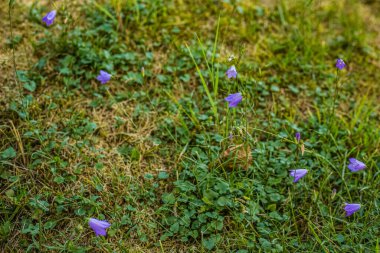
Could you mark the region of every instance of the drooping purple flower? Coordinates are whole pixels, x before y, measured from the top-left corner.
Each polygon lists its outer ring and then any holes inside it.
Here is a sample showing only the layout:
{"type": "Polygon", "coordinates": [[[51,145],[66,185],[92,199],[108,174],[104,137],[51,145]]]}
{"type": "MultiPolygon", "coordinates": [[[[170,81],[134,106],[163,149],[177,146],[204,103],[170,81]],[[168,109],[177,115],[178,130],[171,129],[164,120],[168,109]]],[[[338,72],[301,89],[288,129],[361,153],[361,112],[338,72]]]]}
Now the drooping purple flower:
{"type": "Polygon", "coordinates": [[[340,58],[336,60],[336,66],[335,64],[336,68],[338,68],[340,70],[341,70],[346,67],[346,66],[345,62],[341,59],[340,58]]]}
{"type": "Polygon", "coordinates": [[[360,204],[353,203],[349,204],[351,203],[345,203],[344,209],[346,212],[346,217],[350,216],[354,213],[360,210],[361,206],[360,204]]]}
{"type": "Polygon", "coordinates": [[[98,80],[102,83],[100,84],[104,84],[106,83],[111,79],[111,75],[105,71],[101,70],[100,69],[100,73],[97,77],[97,81],[98,80]]]}
{"type": "Polygon", "coordinates": [[[231,94],[225,98],[225,101],[229,102],[229,107],[236,107],[242,100],[242,94],[240,93],[234,93],[236,94],[231,94]]]}
{"type": "Polygon", "coordinates": [[[300,143],[301,137],[301,136],[300,132],[296,132],[295,137],[298,143],[299,141],[300,143]]]}
{"type": "Polygon", "coordinates": [[[236,78],[237,76],[237,72],[235,67],[234,65],[230,67],[226,72],[227,77],[230,79],[232,78],[236,78]]]}
{"type": "Polygon", "coordinates": [[[290,170],[290,176],[295,178],[294,179],[293,183],[294,182],[295,183],[300,179],[305,176],[308,172],[308,170],[304,169],[297,169],[293,170],[290,170]]]}
{"type": "Polygon", "coordinates": [[[362,170],[366,168],[366,165],[362,162],[354,158],[349,158],[349,162],[348,167],[349,168],[351,172],[356,172],[362,170]]]}
{"type": "Polygon", "coordinates": [[[89,221],[89,225],[93,230],[95,232],[96,236],[106,236],[107,232],[106,231],[107,228],[111,226],[111,224],[105,220],[98,220],[94,218],[90,218],[89,221]]]}
{"type": "Polygon", "coordinates": [[[46,23],[47,27],[48,26],[52,25],[56,16],[56,12],[57,14],[56,10],[52,10],[54,11],[51,11],[44,16],[42,20],[42,21],[46,23]]]}

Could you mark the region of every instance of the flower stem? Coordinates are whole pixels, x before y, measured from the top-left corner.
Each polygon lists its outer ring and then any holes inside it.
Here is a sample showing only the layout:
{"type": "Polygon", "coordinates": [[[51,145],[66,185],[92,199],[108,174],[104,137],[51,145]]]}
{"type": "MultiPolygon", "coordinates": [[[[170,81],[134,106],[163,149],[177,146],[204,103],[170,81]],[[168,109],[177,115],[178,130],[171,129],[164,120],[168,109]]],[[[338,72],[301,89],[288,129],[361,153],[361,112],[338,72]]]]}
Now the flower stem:
{"type": "Polygon", "coordinates": [[[333,102],[329,117],[328,124],[329,133],[331,134],[331,130],[332,118],[335,114],[335,106],[337,98],[337,96],[339,92],[339,70],[337,70],[335,85],[334,93],[333,98],[333,102]]]}

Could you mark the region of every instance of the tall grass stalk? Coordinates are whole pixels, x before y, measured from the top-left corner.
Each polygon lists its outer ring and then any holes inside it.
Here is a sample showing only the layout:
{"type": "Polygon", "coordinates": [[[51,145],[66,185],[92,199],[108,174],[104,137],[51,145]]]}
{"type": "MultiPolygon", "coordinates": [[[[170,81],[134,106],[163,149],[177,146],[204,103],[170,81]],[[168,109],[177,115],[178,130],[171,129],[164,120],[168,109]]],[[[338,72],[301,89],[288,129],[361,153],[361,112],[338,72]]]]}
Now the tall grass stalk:
{"type": "Polygon", "coordinates": [[[198,74],[201,80],[202,85],[205,91],[211,106],[211,109],[214,115],[216,124],[219,124],[219,117],[217,109],[216,101],[218,94],[219,70],[218,65],[215,70],[215,57],[217,53],[217,46],[219,34],[220,24],[220,17],[219,15],[214,43],[212,55],[211,60],[211,64],[207,59],[207,55],[202,43],[197,35],[198,43],[199,47],[201,48],[203,57],[206,64],[209,75],[211,77],[212,91],[209,90],[208,83],[205,79],[198,64],[197,63],[191,50],[187,44],[186,46],[190,55],[196,68],[198,74]]]}
{"type": "Polygon", "coordinates": [[[11,12],[12,14],[12,9],[15,3],[15,0],[9,0],[8,11],[8,16],[10,28],[11,37],[12,45],[12,58],[14,74],[14,80],[16,84],[19,88],[20,95],[21,97],[22,88],[19,83],[17,79],[17,68],[15,56],[15,48],[13,44],[14,39],[13,32],[13,28],[12,17],[11,12]]]}

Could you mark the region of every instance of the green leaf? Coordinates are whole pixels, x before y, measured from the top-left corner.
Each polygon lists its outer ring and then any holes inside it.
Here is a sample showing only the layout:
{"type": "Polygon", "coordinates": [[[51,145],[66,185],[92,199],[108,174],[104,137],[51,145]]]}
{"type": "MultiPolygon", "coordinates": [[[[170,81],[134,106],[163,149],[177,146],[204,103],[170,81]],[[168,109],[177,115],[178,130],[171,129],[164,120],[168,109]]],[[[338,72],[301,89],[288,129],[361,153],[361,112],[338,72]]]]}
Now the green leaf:
{"type": "Polygon", "coordinates": [[[64,183],[65,179],[61,176],[58,176],[54,178],[54,182],[59,183],[57,184],[61,184],[64,183]]]}
{"type": "Polygon", "coordinates": [[[44,225],[44,229],[48,230],[54,228],[56,226],[57,222],[55,221],[47,221],[44,225]]]}
{"type": "Polygon", "coordinates": [[[271,87],[271,91],[275,92],[279,92],[280,90],[281,89],[277,86],[276,85],[272,85],[271,87]]]}
{"type": "Polygon", "coordinates": [[[271,200],[276,202],[280,200],[281,200],[281,195],[277,193],[272,193],[271,195],[270,193],[270,198],[271,200]]]}
{"type": "Polygon", "coordinates": [[[1,157],[4,159],[15,158],[17,154],[13,147],[10,147],[8,148],[2,152],[1,157]]]}
{"type": "Polygon", "coordinates": [[[164,171],[160,171],[158,175],[158,179],[165,179],[169,178],[169,174],[168,173],[164,171]]]}
{"type": "Polygon", "coordinates": [[[160,74],[156,76],[157,79],[160,83],[164,84],[168,81],[168,77],[165,75],[160,74]]]}
{"type": "Polygon", "coordinates": [[[230,190],[229,185],[228,183],[224,182],[219,182],[215,187],[215,188],[220,194],[224,194],[228,192],[230,190]]]}
{"type": "Polygon", "coordinates": [[[175,198],[174,194],[170,193],[164,193],[162,196],[162,201],[166,204],[174,204],[176,202],[176,198],[175,198]]]}
{"type": "Polygon", "coordinates": [[[299,87],[297,87],[293,85],[289,85],[288,87],[292,93],[297,94],[300,92],[298,88],[299,87]]]}
{"type": "Polygon", "coordinates": [[[154,179],[154,176],[150,173],[146,173],[144,176],[144,178],[150,180],[154,179]]]}
{"type": "Polygon", "coordinates": [[[281,183],[283,179],[282,178],[278,178],[270,177],[268,181],[268,184],[271,185],[276,185],[281,183]]]}
{"type": "Polygon", "coordinates": [[[37,235],[39,232],[39,224],[34,225],[30,223],[28,227],[24,226],[24,227],[21,231],[22,234],[31,234],[33,236],[37,235]]]}
{"type": "Polygon", "coordinates": [[[187,181],[179,180],[175,182],[174,185],[176,185],[181,191],[186,192],[190,191],[194,191],[196,190],[196,186],[193,184],[187,181]]]}
{"type": "Polygon", "coordinates": [[[217,235],[213,235],[208,238],[209,239],[204,239],[202,242],[202,244],[206,249],[211,250],[215,247],[218,242],[220,241],[221,237],[219,234],[215,234],[217,235]]]}
{"type": "Polygon", "coordinates": [[[187,83],[188,82],[190,81],[190,77],[192,77],[188,74],[183,74],[185,75],[180,76],[180,80],[182,80],[182,81],[187,83]]]}
{"type": "Polygon", "coordinates": [[[12,225],[11,227],[11,222],[8,220],[6,221],[2,224],[0,226],[0,237],[3,238],[7,238],[7,235],[8,237],[11,231],[12,225]]]}
{"type": "Polygon", "coordinates": [[[343,243],[345,240],[345,239],[344,235],[340,234],[338,234],[336,235],[336,239],[339,243],[343,243]]]}
{"type": "Polygon", "coordinates": [[[269,216],[270,217],[279,221],[282,221],[283,219],[281,215],[280,214],[279,215],[277,211],[274,211],[270,213],[269,216]]]}
{"type": "Polygon", "coordinates": [[[96,169],[99,170],[103,169],[104,168],[104,164],[102,163],[96,163],[95,166],[96,169]]]}
{"type": "Polygon", "coordinates": [[[217,204],[220,206],[226,206],[230,204],[231,203],[229,199],[223,196],[221,197],[217,200],[217,204]]]}
{"type": "Polygon", "coordinates": [[[127,210],[131,211],[135,211],[138,210],[134,207],[130,205],[129,205],[125,208],[127,208],[127,210]]]}
{"type": "Polygon", "coordinates": [[[9,7],[12,8],[14,6],[15,2],[15,0],[9,0],[9,7]]]}
{"type": "Polygon", "coordinates": [[[59,69],[60,74],[64,75],[68,75],[72,74],[72,72],[68,67],[64,67],[59,69]]]}
{"type": "Polygon", "coordinates": [[[179,223],[178,222],[174,223],[174,224],[170,226],[170,231],[175,234],[176,233],[179,231],[179,223]]]}
{"type": "Polygon", "coordinates": [[[138,149],[136,148],[132,148],[131,153],[131,160],[134,160],[135,161],[140,159],[140,153],[138,149]]]}
{"type": "Polygon", "coordinates": [[[36,83],[33,81],[29,81],[29,82],[24,84],[23,87],[27,90],[31,92],[34,92],[36,89],[36,83]]]}
{"type": "Polygon", "coordinates": [[[264,249],[268,250],[272,248],[271,242],[270,242],[267,240],[263,238],[259,238],[259,241],[261,245],[263,248],[264,249]]]}
{"type": "Polygon", "coordinates": [[[6,191],[5,194],[7,197],[12,198],[14,197],[15,193],[13,189],[10,189],[6,191]]]}
{"type": "Polygon", "coordinates": [[[95,186],[96,190],[101,191],[103,191],[103,186],[100,184],[96,184],[96,188],[95,186]]]}
{"type": "Polygon", "coordinates": [[[173,236],[173,233],[169,232],[167,232],[163,234],[160,238],[161,241],[164,241],[168,238],[173,236]]]}
{"type": "Polygon", "coordinates": [[[276,204],[271,204],[267,206],[267,209],[270,211],[275,211],[276,209],[276,204]]]}
{"type": "Polygon", "coordinates": [[[86,215],[86,210],[82,208],[80,208],[75,211],[75,212],[77,215],[82,216],[86,215]]]}
{"type": "Polygon", "coordinates": [[[210,189],[204,191],[202,200],[207,204],[213,205],[211,204],[213,204],[212,201],[213,201],[220,196],[218,193],[210,189]]]}
{"type": "Polygon", "coordinates": [[[97,127],[97,124],[94,122],[88,122],[85,127],[85,130],[89,133],[91,133],[95,131],[97,127]]]}

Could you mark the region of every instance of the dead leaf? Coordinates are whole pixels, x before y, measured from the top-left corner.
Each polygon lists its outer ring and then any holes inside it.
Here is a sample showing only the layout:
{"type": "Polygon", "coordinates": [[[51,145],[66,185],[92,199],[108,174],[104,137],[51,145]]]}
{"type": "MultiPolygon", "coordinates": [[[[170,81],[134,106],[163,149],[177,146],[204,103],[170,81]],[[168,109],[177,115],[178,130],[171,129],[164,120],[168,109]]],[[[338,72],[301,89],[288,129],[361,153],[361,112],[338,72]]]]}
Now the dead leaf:
{"type": "Polygon", "coordinates": [[[223,153],[220,158],[222,164],[226,167],[230,169],[241,167],[246,170],[247,170],[252,161],[251,147],[248,145],[242,144],[238,144],[240,145],[235,145],[230,147],[226,150],[223,153]]]}

